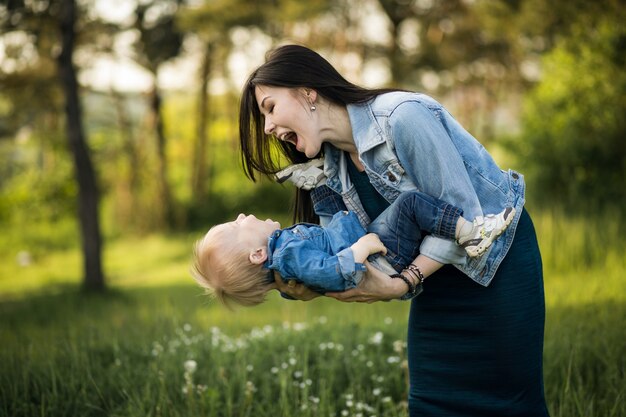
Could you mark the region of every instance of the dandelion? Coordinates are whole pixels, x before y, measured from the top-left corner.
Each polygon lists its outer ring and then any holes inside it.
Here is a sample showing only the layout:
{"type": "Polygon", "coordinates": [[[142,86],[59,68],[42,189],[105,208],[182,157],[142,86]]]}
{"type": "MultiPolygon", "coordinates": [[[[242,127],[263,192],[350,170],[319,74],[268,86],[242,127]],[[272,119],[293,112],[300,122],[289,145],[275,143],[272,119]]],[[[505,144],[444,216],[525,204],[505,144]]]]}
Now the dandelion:
{"type": "Polygon", "coordinates": [[[270,371],[271,371],[272,374],[277,374],[279,371],[280,370],[276,367],[272,367],[270,371]]]}
{"type": "Polygon", "coordinates": [[[349,415],[349,411],[347,410],[342,410],[341,415],[343,416],[347,416],[349,415]]]}
{"type": "Polygon", "coordinates": [[[327,347],[328,345],[328,349],[332,349],[331,350],[335,348],[335,346],[334,342],[328,342],[327,347]]]}
{"type": "Polygon", "coordinates": [[[393,320],[391,317],[387,317],[384,319],[384,323],[387,325],[388,325],[392,324],[393,320]]]}
{"type": "Polygon", "coordinates": [[[295,371],[294,373],[294,377],[297,379],[301,378],[303,374],[301,371],[295,371]]]}
{"type": "Polygon", "coordinates": [[[397,353],[401,354],[403,351],[405,346],[406,346],[405,342],[404,342],[400,340],[397,340],[393,342],[393,350],[397,353]]]}
{"type": "Polygon", "coordinates": [[[289,358],[289,364],[293,366],[294,365],[298,362],[297,361],[295,358],[289,358]]]}
{"type": "Polygon", "coordinates": [[[186,333],[187,332],[191,331],[192,328],[190,324],[186,323],[187,324],[184,324],[183,329],[186,333]]]}
{"type": "Polygon", "coordinates": [[[305,382],[306,385],[311,386],[312,384],[312,380],[310,379],[306,379],[305,382]]]}
{"type": "Polygon", "coordinates": [[[383,397],[382,400],[383,403],[388,403],[392,401],[392,398],[389,396],[385,396],[387,397],[383,397]]]}
{"type": "Polygon", "coordinates": [[[323,351],[327,349],[327,344],[325,343],[320,343],[319,345],[319,349],[323,351]]]}
{"type": "Polygon", "coordinates": [[[192,374],[196,371],[197,367],[197,365],[196,361],[192,360],[186,360],[184,364],[184,368],[186,372],[187,373],[192,374]]]}
{"type": "Polygon", "coordinates": [[[400,358],[396,356],[391,356],[387,358],[387,362],[390,364],[398,363],[400,362],[400,358]]]}
{"type": "Polygon", "coordinates": [[[371,367],[373,366],[373,362],[370,360],[371,361],[367,361],[366,365],[367,367],[371,367]]]}
{"type": "Polygon", "coordinates": [[[246,395],[250,395],[255,392],[257,391],[257,389],[252,381],[247,381],[246,384],[246,395]]]}
{"type": "Polygon", "coordinates": [[[318,318],[318,322],[321,324],[326,324],[327,322],[327,317],[325,316],[321,316],[318,318]]]}
{"type": "Polygon", "coordinates": [[[375,396],[379,396],[381,394],[382,390],[379,388],[375,388],[372,390],[372,394],[375,396]]]}
{"type": "Polygon", "coordinates": [[[376,332],[375,334],[370,337],[369,342],[372,344],[376,345],[380,345],[383,339],[383,333],[381,332],[376,332]]]}
{"type": "Polygon", "coordinates": [[[310,396],[309,399],[312,403],[317,404],[320,402],[320,398],[314,396],[310,396]]]}

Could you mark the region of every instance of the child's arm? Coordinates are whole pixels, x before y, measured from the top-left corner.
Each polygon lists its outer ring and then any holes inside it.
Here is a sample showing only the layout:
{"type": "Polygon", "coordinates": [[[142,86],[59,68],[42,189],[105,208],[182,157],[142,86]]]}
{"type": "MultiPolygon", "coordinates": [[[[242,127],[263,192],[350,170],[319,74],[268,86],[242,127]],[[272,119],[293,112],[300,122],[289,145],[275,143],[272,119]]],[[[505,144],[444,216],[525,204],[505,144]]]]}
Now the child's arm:
{"type": "Polygon", "coordinates": [[[358,241],[354,243],[351,247],[355,261],[359,263],[364,263],[368,256],[374,254],[379,253],[386,254],[387,250],[386,248],[377,235],[373,233],[369,233],[361,237],[358,241]]]}
{"type": "Polygon", "coordinates": [[[273,253],[273,269],[279,272],[284,279],[294,278],[317,291],[343,291],[354,286],[360,281],[362,273],[366,270],[364,262],[369,254],[381,252],[386,253],[386,249],[376,234],[362,236],[356,243],[333,255],[319,248],[309,240],[303,240],[292,243],[273,253]]]}

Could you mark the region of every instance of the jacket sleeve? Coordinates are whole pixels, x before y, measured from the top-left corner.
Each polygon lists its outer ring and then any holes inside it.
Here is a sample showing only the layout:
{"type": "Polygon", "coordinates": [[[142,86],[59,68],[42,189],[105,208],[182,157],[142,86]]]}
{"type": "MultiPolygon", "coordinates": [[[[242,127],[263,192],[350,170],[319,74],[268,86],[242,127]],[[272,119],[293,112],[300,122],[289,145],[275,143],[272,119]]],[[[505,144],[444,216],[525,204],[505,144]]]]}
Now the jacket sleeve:
{"type": "MultiPolygon", "coordinates": [[[[445,110],[441,108],[430,109],[422,102],[416,100],[403,103],[395,109],[389,120],[389,127],[398,158],[408,175],[419,190],[463,209],[464,215],[470,219],[482,215],[481,205],[462,158],[441,120],[446,117],[445,110]]],[[[465,264],[465,251],[452,241],[428,235],[423,241],[419,252],[442,263],[465,264]]]]}
{"type": "Polygon", "coordinates": [[[274,260],[279,272],[284,279],[293,278],[311,288],[326,291],[342,291],[355,287],[361,280],[366,267],[361,263],[355,263],[353,252],[351,248],[343,249],[334,256],[315,248],[308,240],[297,241],[284,248],[279,254],[274,253],[274,260]]]}

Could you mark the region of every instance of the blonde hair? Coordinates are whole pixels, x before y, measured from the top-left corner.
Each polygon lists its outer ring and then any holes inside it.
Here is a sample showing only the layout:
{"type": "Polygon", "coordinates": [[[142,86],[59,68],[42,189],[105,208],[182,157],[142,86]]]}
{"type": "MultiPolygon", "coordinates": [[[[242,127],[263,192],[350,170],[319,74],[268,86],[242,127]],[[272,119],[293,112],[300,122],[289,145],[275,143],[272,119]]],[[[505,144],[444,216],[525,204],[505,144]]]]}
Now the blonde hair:
{"type": "Polygon", "coordinates": [[[242,247],[232,235],[226,235],[214,227],[202,238],[195,243],[194,250],[194,260],[191,270],[191,274],[199,285],[204,288],[208,294],[216,299],[228,308],[232,308],[232,303],[244,306],[253,306],[265,302],[266,294],[271,288],[272,283],[267,281],[268,271],[261,265],[252,263],[249,259],[250,248],[242,247]]]}

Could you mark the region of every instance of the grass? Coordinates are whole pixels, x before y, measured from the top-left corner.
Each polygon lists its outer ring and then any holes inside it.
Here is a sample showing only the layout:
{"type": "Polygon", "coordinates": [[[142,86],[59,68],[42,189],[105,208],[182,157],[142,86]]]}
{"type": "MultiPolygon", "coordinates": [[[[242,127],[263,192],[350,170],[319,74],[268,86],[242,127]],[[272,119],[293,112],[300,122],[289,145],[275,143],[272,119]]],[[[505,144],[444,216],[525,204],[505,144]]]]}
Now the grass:
{"type": "MultiPolygon", "coordinates": [[[[349,415],[406,416],[406,392],[405,333],[408,303],[343,304],[322,298],[308,303],[285,301],[275,296],[260,307],[232,312],[208,302],[187,274],[191,246],[196,234],[117,239],[106,246],[105,259],[109,290],[106,294],[79,293],[80,259],[75,250],[59,248],[46,253],[34,251],[33,264],[21,268],[15,261],[19,246],[0,260],[0,416],[288,416],[349,415]]],[[[609,232],[582,221],[547,214],[534,216],[544,259],[547,314],[544,360],[545,388],[551,416],[626,416],[625,344],[626,292],[624,249],[626,244],[619,233],[609,232]]]]}

